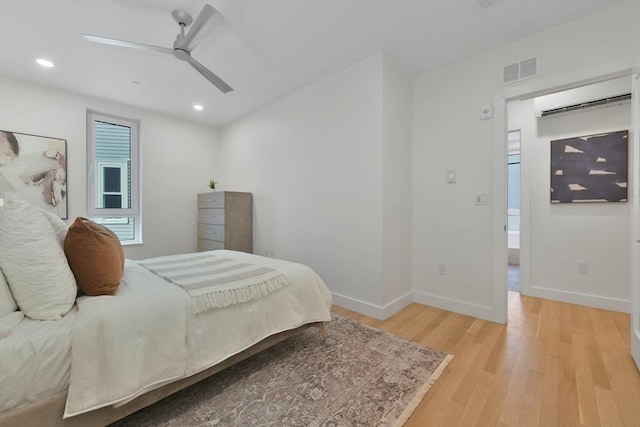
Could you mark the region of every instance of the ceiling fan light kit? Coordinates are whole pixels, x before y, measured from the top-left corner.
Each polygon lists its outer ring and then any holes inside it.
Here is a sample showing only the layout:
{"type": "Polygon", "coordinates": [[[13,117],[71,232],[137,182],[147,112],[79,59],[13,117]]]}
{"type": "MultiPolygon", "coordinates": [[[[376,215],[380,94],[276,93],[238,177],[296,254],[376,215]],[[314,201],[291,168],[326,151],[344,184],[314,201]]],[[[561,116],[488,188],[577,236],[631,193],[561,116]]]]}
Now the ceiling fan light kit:
{"type": "Polygon", "coordinates": [[[220,90],[222,93],[227,93],[233,90],[230,86],[219,77],[203,65],[194,59],[191,55],[192,50],[197,46],[198,42],[216,27],[224,21],[224,17],[215,9],[211,6],[207,4],[203,8],[195,20],[186,12],[179,10],[173,10],[172,15],[180,27],[180,32],[177,36],[172,48],[151,45],[91,35],[81,34],[82,37],[91,42],[131,48],[135,48],[154,51],[173,55],[178,59],[187,62],[197,71],[220,90]],[[189,27],[189,29],[185,35],[185,27],[189,27]]]}

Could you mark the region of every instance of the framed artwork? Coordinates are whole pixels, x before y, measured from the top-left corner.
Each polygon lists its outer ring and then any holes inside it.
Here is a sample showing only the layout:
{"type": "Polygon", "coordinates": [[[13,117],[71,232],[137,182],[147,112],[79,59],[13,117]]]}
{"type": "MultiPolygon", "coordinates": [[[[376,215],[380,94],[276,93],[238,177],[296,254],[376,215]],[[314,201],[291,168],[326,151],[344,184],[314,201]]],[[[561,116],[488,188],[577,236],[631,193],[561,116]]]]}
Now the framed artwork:
{"type": "Polygon", "coordinates": [[[58,215],[65,220],[68,216],[67,191],[66,140],[60,139],[0,130],[0,193],[12,192],[31,203],[35,205],[58,215]]]}
{"type": "Polygon", "coordinates": [[[600,134],[576,137],[551,141],[551,188],[550,199],[551,203],[602,202],[626,202],[628,195],[628,176],[627,172],[628,158],[628,129],[600,134]]]}

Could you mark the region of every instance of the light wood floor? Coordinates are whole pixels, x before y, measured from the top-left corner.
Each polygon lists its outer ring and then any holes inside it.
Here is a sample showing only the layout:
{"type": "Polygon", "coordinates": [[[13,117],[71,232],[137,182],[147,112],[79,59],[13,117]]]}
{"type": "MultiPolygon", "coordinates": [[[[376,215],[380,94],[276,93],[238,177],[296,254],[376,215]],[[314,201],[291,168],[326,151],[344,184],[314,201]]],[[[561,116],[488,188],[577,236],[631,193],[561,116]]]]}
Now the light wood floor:
{"type": "Polygon", "coordinates": [[[640,375],[629,353],[629,315],[530,297],[509,292],[509,321],[506,326],[418,304],[412,304],[385,321],[379,321],[336,306],[332,311],[456,356],[416,409],[405,427],[449,426],[640,426],[640,375]]]}

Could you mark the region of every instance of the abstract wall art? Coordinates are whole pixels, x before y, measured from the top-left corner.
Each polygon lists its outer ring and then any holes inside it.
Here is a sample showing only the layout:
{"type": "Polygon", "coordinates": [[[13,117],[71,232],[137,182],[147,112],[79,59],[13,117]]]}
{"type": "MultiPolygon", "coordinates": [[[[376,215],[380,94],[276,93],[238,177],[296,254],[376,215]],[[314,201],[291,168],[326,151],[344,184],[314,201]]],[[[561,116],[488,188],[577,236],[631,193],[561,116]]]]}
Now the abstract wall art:
{"type": "Polygon", "coordinates": [[[626,202],[628,195],[627,167],[628,163],[628,130],[624,130],[599,134],[576,137],[551,141],[551,188],[550,199],[551,203],[602,202],[626,202]]]}
{"type": "Polygon", "coordinates": [[[62,218],[67,218],[67,177],[66,154],[66,140],[0,130],[0,193],[14,193],[29,202],[35,205],[58,215],[62,218]]]}

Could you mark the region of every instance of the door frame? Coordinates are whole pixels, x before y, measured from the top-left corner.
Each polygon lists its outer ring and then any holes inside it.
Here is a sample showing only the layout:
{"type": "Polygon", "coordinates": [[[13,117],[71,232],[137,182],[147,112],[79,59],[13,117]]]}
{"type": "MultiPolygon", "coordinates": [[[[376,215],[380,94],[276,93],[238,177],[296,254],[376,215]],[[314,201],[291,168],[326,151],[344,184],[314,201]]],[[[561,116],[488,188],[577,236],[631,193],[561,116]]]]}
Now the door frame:
{"type": "Polygon", "coordinates": [[[630,339],[631,355],[640,371],[640,69],[636,68],[632,78],[632,120],[630,144],[631,154],[631,172],[630,177],[632,200],[632,209],[631,213],[632,217],[631,250],[631,312],[630,339]]]}
{"type": "MultiPolygon", "coordinates": [[[[507,153],[507,102],[515,100],[526,99],[626,76],[630,78],[638,73],[638,67],[631,58],[627,61],[597,65],[593,67],[552,77],[535,79],[511,87],[501,88],[494,93],[493,102],[494,111],[493,146],[493,180],[492,191],[493,195],[492,218],[493,304],[492,320],[499,323],[506,323],[508,318],[508,306],[507,233],[506,229],[507,195],[506,177],[507,153]]],[[[639,147],[639,132],[632,132],[632,146],[639,147]]],[[[640,304],[637,300],[640,296],[636,295],[633,301],[632,313],[640,309],[640,304]]],[[[637,113],[632,116],[632,130],[639,127],[637,113]]],[[[632,176],[637,177],[638,172],[634,164],[632,176]]],[[[632,290],[632,296],[640,292],[632,290]]],[[[640,335],[640,325],[637,325],[639,337],[640,335]]],[[[521,263],[523,254],[521,241],[521,263]]],[[[638,313],[634,318],[639,322],[638,313]]],[[[634,78],[634,88],[638,85],[634,78]]],[[[529,256],[528,248],[524,252],[529,256]]],[[[524,260],[528,266],[529,260],[524,260]]]]}
{"type": "Polygon", "coordinates": [[[520,133],[520,220],[519,251],[519,293],[522,295],[529,295],[530,285],[529,245],[530,239],[530,181],[529,179],[531,167],[531,154],[530,150],[531,144],[531,131],[530,120],[526,120],[522,122],[516,122],[510,128],[508,122],[507,125],[511,130],[519,129],[520,133]],[[526,176],[527,180],[521,179],[526,176]]]}

